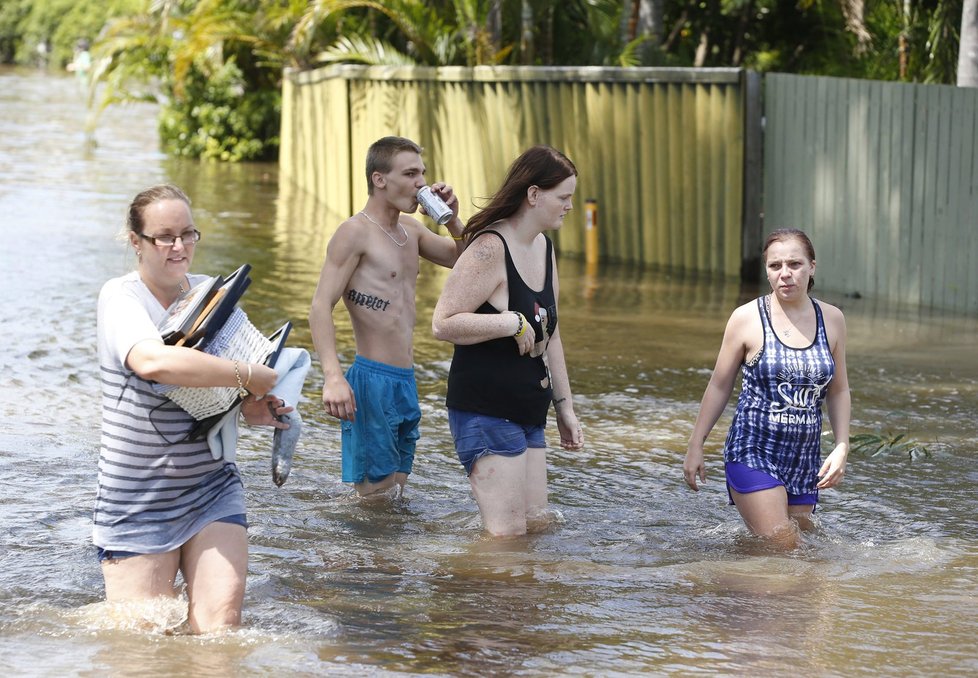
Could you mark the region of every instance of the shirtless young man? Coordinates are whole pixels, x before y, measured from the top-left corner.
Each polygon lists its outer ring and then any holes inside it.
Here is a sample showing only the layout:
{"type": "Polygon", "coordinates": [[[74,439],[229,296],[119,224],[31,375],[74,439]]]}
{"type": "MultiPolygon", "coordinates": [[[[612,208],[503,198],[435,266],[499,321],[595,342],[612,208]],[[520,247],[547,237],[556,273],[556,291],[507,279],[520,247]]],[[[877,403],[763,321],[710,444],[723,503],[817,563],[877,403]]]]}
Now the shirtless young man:
{"type": "Polygon", "coordinates": [[[420,257],[447,267],[453,266],[464,245],[460,235],[464,226],[458,218],[458,201],[450,186],[438,181],[430,186],[451,208],[454,215],[447,225],[451,238],[438,236],[414,218],[404,215],[418,210],[417,191],[426,184],[420,145],[401,137],[384,137],[369,147],[366,164],[368,199],[362,210],[343,222],[330,240],[309,316],[312,338],[325,375],[322,399],[326,412],[342,421],[342,481],[352,483],[361,497],[394,489],[400,494],[412,468],[421,415],[413,369],[413,333],[416,316],[415,290],[420,257]],[[344,377],[336,351],[336,331],[331,312],[342,297],[353,326],[357,356],[344,377]]]}

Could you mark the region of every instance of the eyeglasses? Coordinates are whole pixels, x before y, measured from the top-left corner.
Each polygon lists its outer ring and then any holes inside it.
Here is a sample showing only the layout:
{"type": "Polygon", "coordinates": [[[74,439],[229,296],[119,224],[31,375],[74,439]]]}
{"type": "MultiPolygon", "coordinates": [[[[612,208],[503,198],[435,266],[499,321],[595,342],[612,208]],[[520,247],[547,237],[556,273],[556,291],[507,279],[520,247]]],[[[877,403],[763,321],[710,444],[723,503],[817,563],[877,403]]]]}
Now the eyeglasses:
{"type": "Polygon", "coordinates": [[[168,235],[155,236],[150,236],[140,233],[138,234],[140,238],[147,240],[160,247],[173,247],[178,239],[184,247],[193,245],[201,239],[201,233],[196,228],[176,236],[168,235]]]}

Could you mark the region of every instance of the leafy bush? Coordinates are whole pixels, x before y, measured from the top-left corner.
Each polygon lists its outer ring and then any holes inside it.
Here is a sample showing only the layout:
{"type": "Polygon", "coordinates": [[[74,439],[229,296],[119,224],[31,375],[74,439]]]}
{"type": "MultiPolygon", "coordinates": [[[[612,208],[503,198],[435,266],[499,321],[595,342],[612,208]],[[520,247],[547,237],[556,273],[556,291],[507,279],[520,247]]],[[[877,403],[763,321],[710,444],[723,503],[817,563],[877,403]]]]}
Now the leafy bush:
{"type": "Polygon", "coordinates": [[[181,96],[172,98],[164,104],[160,116],[159,127],[163,149],[173,155],[234,162],[244,160],[267,160],[276,158],[279,142],[278,134],[281,104],[280,93],[276,90],[248,91],[242,72],[233,60],[228,60],[207,77],[196,67],[192,68],[184,82],[184,89],[181,96]]]}
{"type": "Polygon", "coordinates": [[[48,65],[61,70],[72,59],[74,47],[80,38],[93,42],[109,18],[141,11],[144,7],[144,0],[0,0],[0,63],[11,63],[48,65]],[[42,45],[43,53],[38,49],[42,45]]]}

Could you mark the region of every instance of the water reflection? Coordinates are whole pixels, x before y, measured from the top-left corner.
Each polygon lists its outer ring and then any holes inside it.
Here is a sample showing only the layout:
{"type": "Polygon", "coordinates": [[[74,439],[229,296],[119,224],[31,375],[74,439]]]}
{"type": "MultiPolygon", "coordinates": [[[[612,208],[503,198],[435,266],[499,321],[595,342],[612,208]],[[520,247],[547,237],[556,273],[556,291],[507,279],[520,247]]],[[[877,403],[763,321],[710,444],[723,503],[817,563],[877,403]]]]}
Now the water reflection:
{"type": "MultiPolygon", "coordinates": [[[[846,311],[850,334],[849,371],[854,393],[854,432],[891,430],[937,445],[929,458],[886,455],[872,459],[853,454],[845,484],[824,494],[816,530],[796,554],[771,555],[747,535],[722,486],[719,433],[709,441],[707,487],[696,495],[685,490],[679,464],[730,310],[758,292],[728,279],[698,279],[606,264],[593,272],[576,260],[560,260],[562,335],[589,445],[583,452],[551,451],[551,500],[564,522],[541,534],[501,543],[485,540],[464,474],[454,457],[443,402],[451,349],[430,337],[430,315],[446,271],[426,265],[418,282],[417,373],[424,419],[415,473],[404,499],[385,506],[362,505],[340,481],[339,428],[318,406],[322,377],[317,364],[304,388],[304,430],[292,475],[281,489],[270,482],[268,432],[243,430],[239,458],[249,509],[251,554],[243,631],[221,638],[127,632],[101,616],[102,581],[90,544],[99,414],[93,315],[99,285],[133,266],[122,243],[113,239],[132,193],[165,179],[189,191],[205,241],[195,264],[204,272],[229,271],[248,260],[255,280],[243,303],[258,327],[276,328],[286,317],[295,323],[294,345],[310,346],[306,315],[330,234],[344,216],[279,183],[274,166],[197,164],[164,159],[156,149],[151,109],[137,107],[107,112],[93,148],[84,145],[83,120],[55,79],[0,69],[0,210],[6,243],[0,261],[6,274],[0,333],[0,610],[0,655],[13,672],[53,675],[141,670],[158,674],[266,675],[286,668],[297,675],[677,674],[970,675],[976,672],[974,600],[978,594],[978,524],[974,504],[978,369],[975,318],[912,310],[824,294],[846,311]]],[[[337,313],[342,359],[351,361],[353,346],[346,314],[337,313]]]]}

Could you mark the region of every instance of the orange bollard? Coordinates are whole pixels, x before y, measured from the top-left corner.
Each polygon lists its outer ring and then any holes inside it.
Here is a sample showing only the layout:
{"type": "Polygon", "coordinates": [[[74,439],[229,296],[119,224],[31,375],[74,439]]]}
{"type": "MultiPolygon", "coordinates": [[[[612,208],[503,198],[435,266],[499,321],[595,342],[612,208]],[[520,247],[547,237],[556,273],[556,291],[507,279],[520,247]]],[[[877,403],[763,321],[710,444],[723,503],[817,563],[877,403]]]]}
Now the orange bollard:
{"type": "Polygon", "coordinates": [[[596,266],[599,258],[598,224],[597,203],[596,199],[587,199],[585,205],[585,261],[589,268],[596,266]]]}

